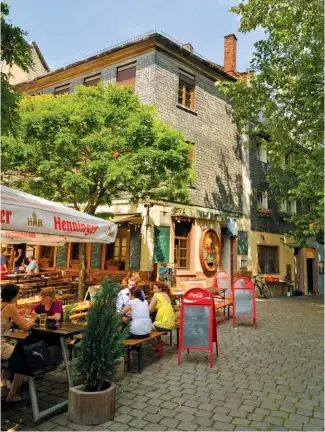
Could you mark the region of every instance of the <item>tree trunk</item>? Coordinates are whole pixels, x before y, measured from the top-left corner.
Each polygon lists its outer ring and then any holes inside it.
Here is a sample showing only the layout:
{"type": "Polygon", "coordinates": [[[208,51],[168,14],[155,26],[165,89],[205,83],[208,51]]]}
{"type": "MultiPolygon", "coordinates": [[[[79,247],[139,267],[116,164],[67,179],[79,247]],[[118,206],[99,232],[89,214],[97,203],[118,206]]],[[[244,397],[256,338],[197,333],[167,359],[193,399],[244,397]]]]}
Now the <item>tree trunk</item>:
{"type": "Polygon", "coordinates": [[[86,292],[85,286],[86,278],[86,244],[84,243],[80,243],[79,246],[79,273],[78,294],[78,299],[79,301],[84,299],[86,292]]]}

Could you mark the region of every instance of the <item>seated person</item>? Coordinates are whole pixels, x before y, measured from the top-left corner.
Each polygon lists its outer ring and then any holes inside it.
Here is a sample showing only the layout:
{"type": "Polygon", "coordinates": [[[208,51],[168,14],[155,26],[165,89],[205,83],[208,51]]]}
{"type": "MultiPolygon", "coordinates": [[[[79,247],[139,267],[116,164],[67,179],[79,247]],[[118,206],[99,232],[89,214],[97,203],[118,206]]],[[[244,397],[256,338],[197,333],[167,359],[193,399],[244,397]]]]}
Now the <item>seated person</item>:
{"type": "MultiPolygon", "coordinates": [[[[28,331],[33,326],[37,316],[36,312],[32,312],[29,322],[25,322],[21,316],[16,306],[17,301],[19,294],[19,287],[14,284],[5,284],[1,291],[1,360],[8,360],[12,355],[14,350],[14,346],[6,342],[4,335],[9,330],[13,321],[22,331],[28,331]]],[[[15,402],[20,400],[22,398],[16,394],[18,389],[23,382],[25,377],[20,374],[15,374],[14,379],[7,397],[7,402],[15,402]]],[[[2,381],[7,380],[10,376],[10,372],[4,370],[1,377],[2,381]]]]}
{"type": "MultiPolygon", "coordinates": [[[[120,291],[117,297],[116,306],[118,312],[122,312],[123,308],[127,305],[129,304],[130,298],[130,290],[133,288],[137,288],[138,286],[138,281],[134,278],[130,278],[128,281],[128,287],[124,289],[120,290],[120,291]]],[[[144,295],[143,291],[140,290],[142,298],[145,299],[145,295],[144,295]]]]}
{"type": "MultiPolygon", "coordinates": [[[[60,301],[56,300],[56,293],[54,288],[44,288],[40,294],[41,298],[41,302],[35,305],[30,308],[31,311],[35,311],[37,314],[46,313],[48,319],[52,319],[58,322],[62,323],[63,319],[63,310],[62,305],[60,301]]],[[[27,310],[26,311],[28,314],[27,310]]]]}
{"type": "Polygon", "coordinates": [[[23,250],[20,248],[19,247],[15,254],[14,261],[14,271],[17,272],[18,272],[20,267],[23,265],[24,259],[23,254],[23,250]]]}
{"type": "Polygon", "coordinates": [[[130,299],[127,305],[123,308],[121,312],[125,315],[130,314],[131,320],[130,325],[130,329],[129,338],[134,339],[142,339],[146,338],[150,335],[152,327],[152,323],[149,315],[148,302],[143,298],[143,294],[139,287],[134,287],[130,289],[130,299]]]}
{"type": "Polygon", "coordinates": [[[39,273],[39,267],[34,257],[35,256],[29,256],[28,259],[29,264],[26,266],[25,264],[25,273],[28,275],[32,274],[36,274],[39,273]]]}
{"type": "MultiPolygon", "coordinates": [[[[149,313],[156,309],[157,313],[152,328],[155,331],[163,331],[170,330],[175,328],[175,314],[171,302],[171,297],[170,290],[167,284],[163,282],[158,281],[152,284],[153,297],[152,298],[149,307],[149,313]]],[[[156,341],[156,357],[160,357],[162,353],[164,348],[164,344],[159,335],[156,341]]]]}

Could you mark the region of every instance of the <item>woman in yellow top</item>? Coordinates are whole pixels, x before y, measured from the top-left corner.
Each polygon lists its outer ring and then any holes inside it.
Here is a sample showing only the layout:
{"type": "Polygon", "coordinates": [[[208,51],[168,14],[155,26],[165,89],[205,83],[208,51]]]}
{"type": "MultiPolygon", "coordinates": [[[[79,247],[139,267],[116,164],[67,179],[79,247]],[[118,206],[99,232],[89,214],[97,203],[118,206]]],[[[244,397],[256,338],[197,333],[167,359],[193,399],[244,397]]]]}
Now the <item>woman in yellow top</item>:
{"type": "MultiPolygon", "coordinates": [[[[154,312],[152,311],[157,310],[157,314],[154,322],[152,328],[155,331],[163,331],[170,330],[175,328],[175,314],[171,302],[171,298],[170,291],[168,285],[162,282],[157,282],[152,285],[152,290],[154,294],[150,303],[149,308],[149,312],[154,312]]],[[[156,357],[160,357],[162,353],[164,348],[164,343],[159,336],[156,343],[156,350],[157,352],[156,357]]]]}

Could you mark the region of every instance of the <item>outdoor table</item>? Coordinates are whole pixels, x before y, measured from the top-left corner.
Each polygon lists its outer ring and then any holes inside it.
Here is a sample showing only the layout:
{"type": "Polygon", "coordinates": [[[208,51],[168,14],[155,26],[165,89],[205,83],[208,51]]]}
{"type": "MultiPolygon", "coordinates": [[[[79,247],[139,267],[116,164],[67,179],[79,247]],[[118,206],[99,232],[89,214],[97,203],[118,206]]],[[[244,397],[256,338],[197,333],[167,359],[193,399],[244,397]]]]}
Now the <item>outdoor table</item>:
{"type": "MultiPolygon", "coordinates": [[[[17,302],[17,308],[19,309],[23,308],[27,306],[31,306],[41,302],[41,300],[40,296],[35,296],[37,297],[32,297],[25,299],[18,299],[17,302]]],[[[70,298],[74,297],[74,295],[72,294],[65,294],[61,296],[57,296],[56,299],[60,301],[63,301],[70,298]]]]}
{"type": "MultiPolygon", "coordinates": [[[[46,337],[46,335],[57,336],[60,340],[60,346],[61,344],[63,358],[68,380],[69,387],[73,387],[73,381],[72,374],[69,361],[69,353],[66,344],[66,339],[71,338],[77,334],[80,334],[83,330],[85,326],[78,324],[68,323],[58,324],[56,329],[41,328],[36,325],[31,328],[30,332],[40,333],[46,337]]],[[[15,340],[23,340],[28,336],[29,332],[25,332],[21,330],[13,330],[15,331],[10,331],[4,334],[4,338],[15,340]]]]}
{"type": "Polygon", "coordinates": [[[206,289],[210,292],[215,299],[221,299],[223,301],[225,300],[226,294],[226,288],[221,288],[207,287],[206,289]]]}
{"type": "MultiPolygon", "coordinates": [[[[69,353],[67,348],[66,339],[70,338],[82,332],[84,328],[82,325],[69,323],[64,323],[58,324],[56,329],[40,328],[34,325],[29,331],[44,335],[44,339],[46,339],[46,335],[55,336],[59,337],[65,367],[67,375],[68,383],[69,388],[73,386],[73,380],[72,373],[69,361],[69,353]]],[[[33,375],[28,375],[30,397],[32,406],[34,422],[67,406],[68,399],[40,412],[37,397],[37,392],[33,375]]],[[[16,341],[23,340],[30,333],[19,330],[17,331],[8,331],[4,336],[9,339],[18,340],[16,341]]]]}

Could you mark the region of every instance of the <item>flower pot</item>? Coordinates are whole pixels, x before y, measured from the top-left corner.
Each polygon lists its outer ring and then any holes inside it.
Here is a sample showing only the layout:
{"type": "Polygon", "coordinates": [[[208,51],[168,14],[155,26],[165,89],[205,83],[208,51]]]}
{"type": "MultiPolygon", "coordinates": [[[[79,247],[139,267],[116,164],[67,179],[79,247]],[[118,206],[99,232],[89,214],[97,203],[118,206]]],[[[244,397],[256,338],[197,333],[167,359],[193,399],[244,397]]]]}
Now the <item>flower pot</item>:
{"type": "Polygon", "coordinates": [[[85,391],[85,385],[81,385],[69,388],[68,418],[71,422],[88,426],[102,424],[113,419],[115,415],[115,410],[116,388],[115,384],[112,382],[109,388],[105,390],[96,392],[89,392],[85,391]]]}
{"type": "Polygon", "coordinates": [[[124,367],[125,362],[124,357],[121,357],[120,361],[117,366],[116,371],[113,377],[113,381],[116,382],[123,380],[125,375],[125,365],[124,367]]]}

